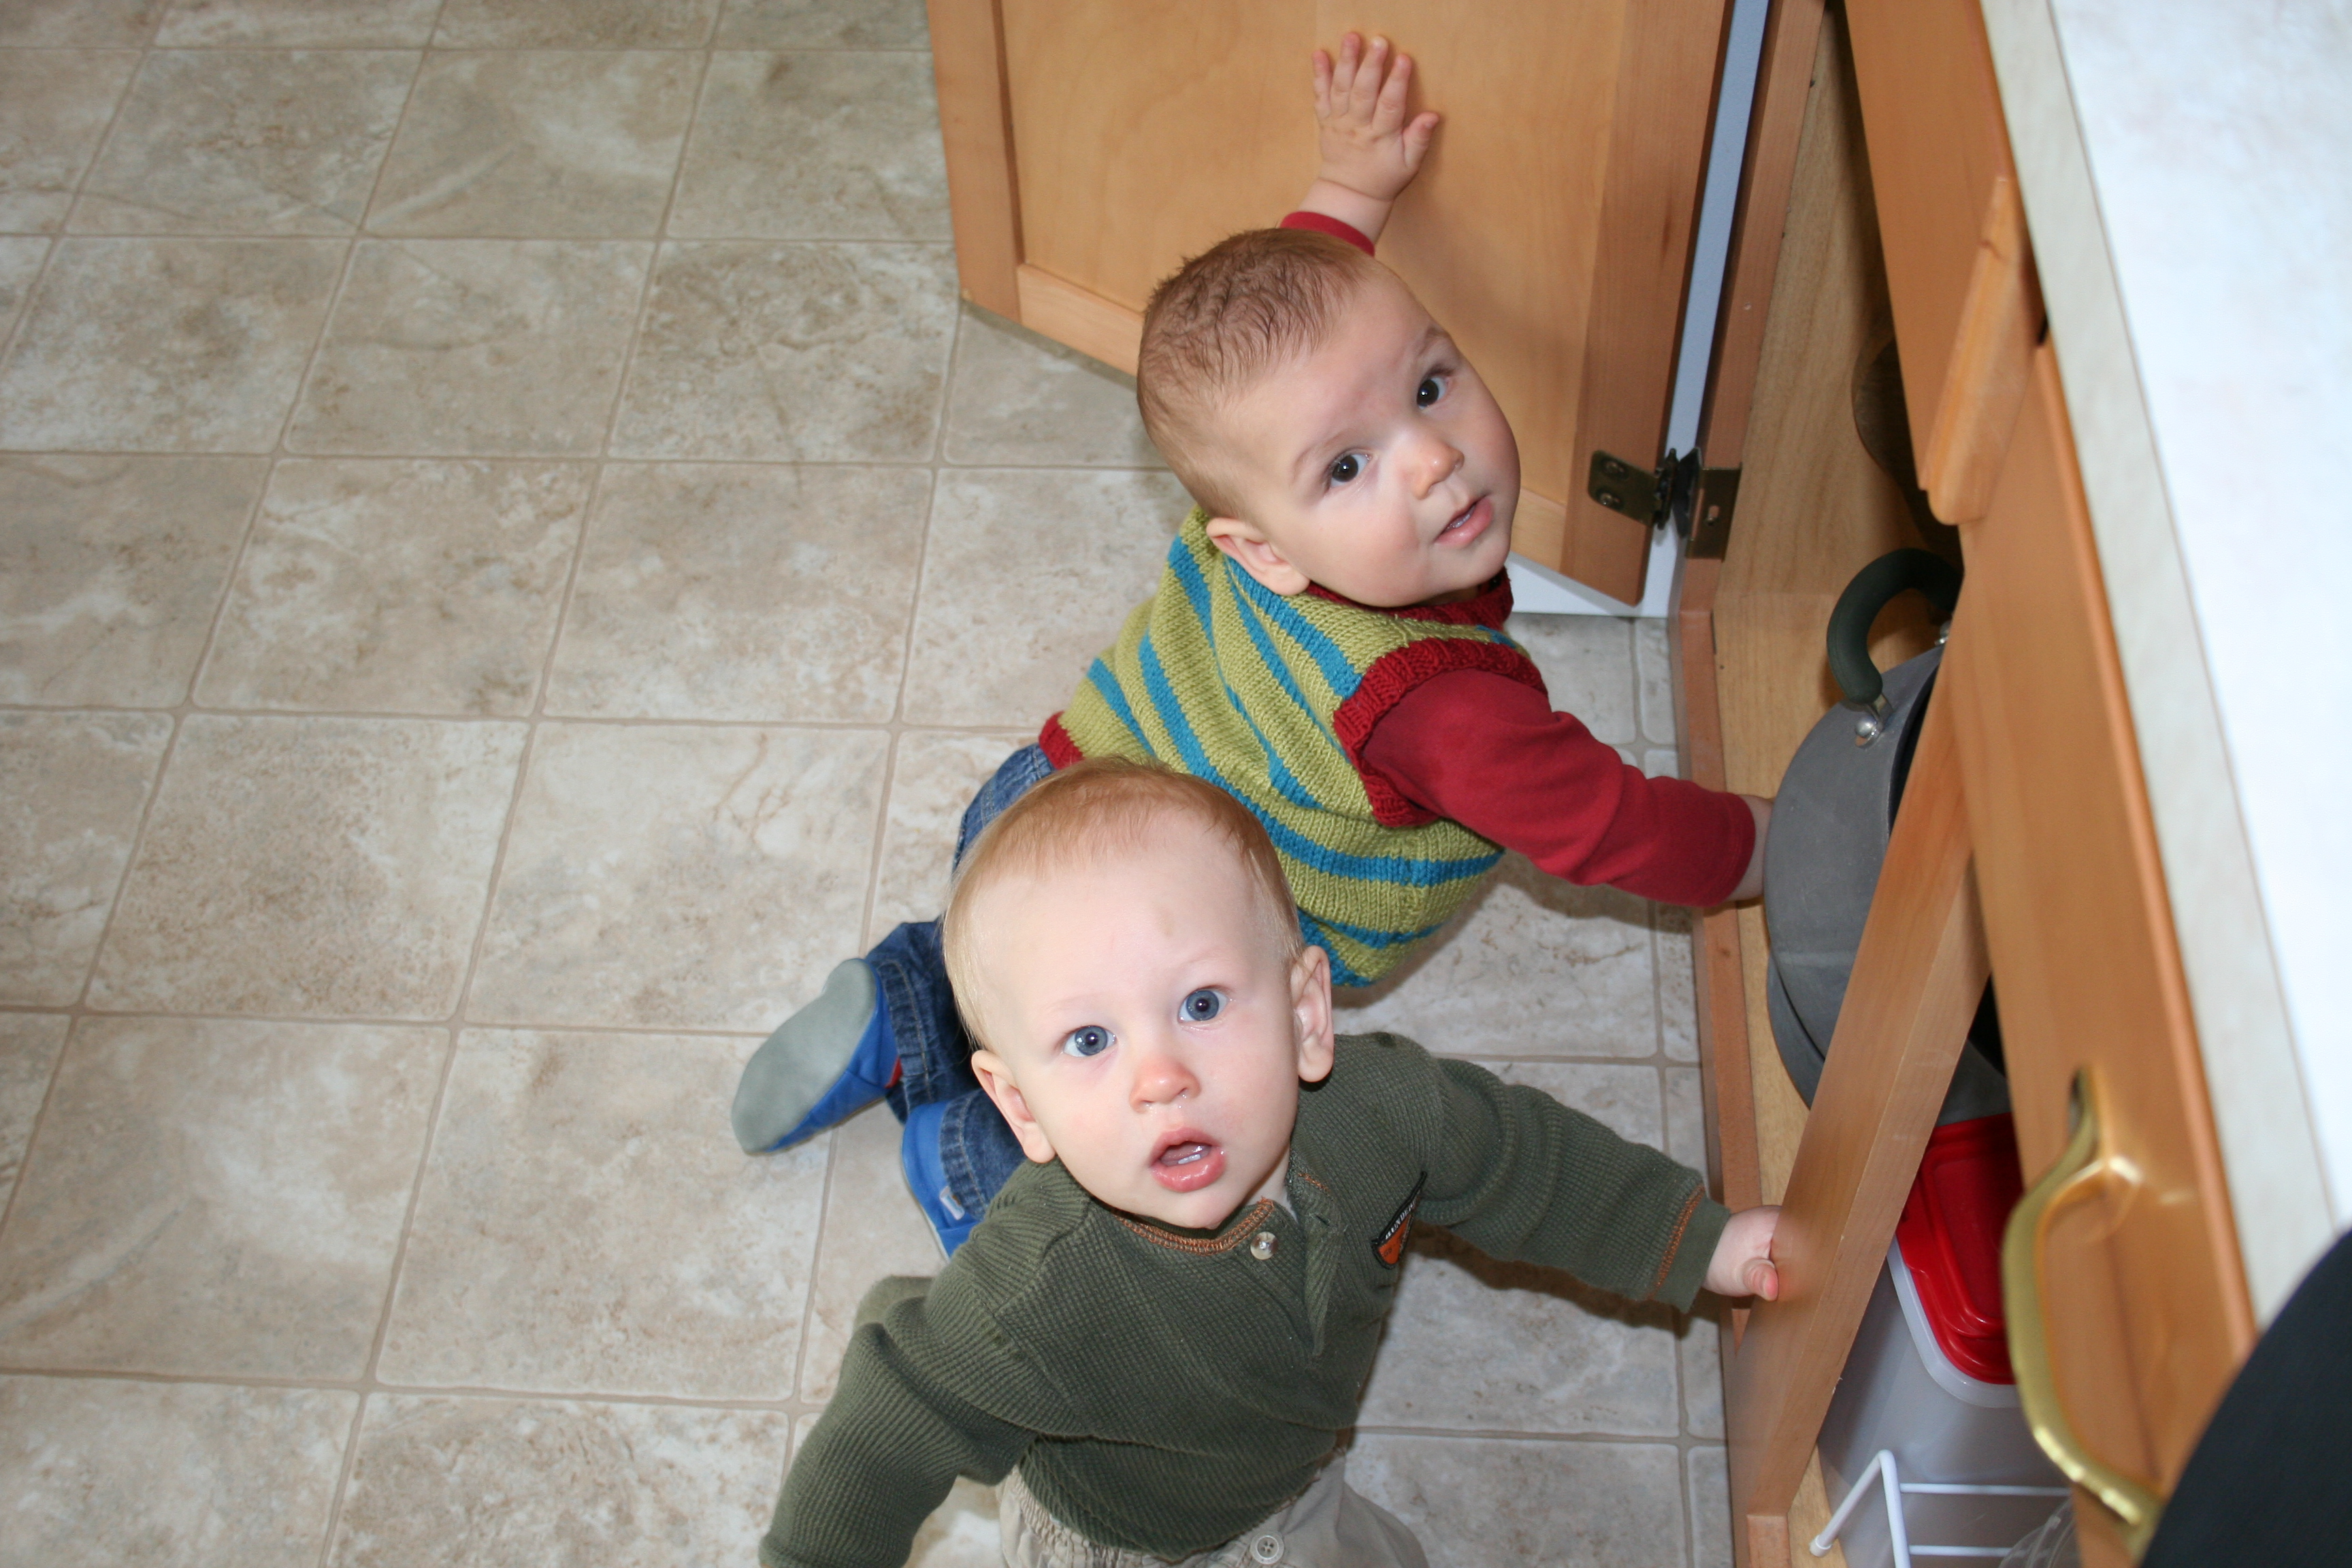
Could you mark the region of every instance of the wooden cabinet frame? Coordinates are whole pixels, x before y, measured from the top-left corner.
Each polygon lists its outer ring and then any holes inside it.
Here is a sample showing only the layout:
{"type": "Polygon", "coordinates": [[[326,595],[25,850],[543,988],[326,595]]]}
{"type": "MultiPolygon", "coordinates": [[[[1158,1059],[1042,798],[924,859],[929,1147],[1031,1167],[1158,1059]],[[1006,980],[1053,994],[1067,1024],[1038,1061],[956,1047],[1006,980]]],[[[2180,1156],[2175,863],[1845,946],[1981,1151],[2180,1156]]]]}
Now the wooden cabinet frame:
{"type": "MultiPolygon", "coordinates": [[[[1710,912],[1694,934],[1716,1181],[1727,1203],[1782,1202],[1783,1300],[1732,1315],[1725,1359],[1737,1556],[1753,1568],[1795,1563],[1827,1514],[1812,1449],[1988,971],[1998,973],[2022,1156],[2031,1178],[2065,1137],[2064,1087],[2077,1065],[2102,1062],[2133,1087],[2131,1168],[2144,1172],[2147,1201],[2126,1195],[2053,1256],[2048,1316],[2068,1405],[2105,1460],[2167,1487],[2254,1334],[2163,883],[2053,355],[2037,344],[2041,304],[1969,0],[1856,0],[1831,14],[1816,0],[1778,0],[1772,14],[1704,439],[1710,459],[1742,465],[1741,512],[1727,560],[1685,563],[1675,609],[1679,730],[1690,775],[1716,786],[1770,794],[1796,742],[1830,702],[1820,636],[1830,603],[1853,569],[1911,537],[1904,500],[1861,450],[1849,402],[1855,369],[1889,331],[1899,340],[1923,480],[1942,516],[1960,523],[1969,574],[1829,1060],[1809,1112],[1780,1070],[1761,1003],[1766,934],[1758,910],[1710,912]],[[2147,1279],[2153,1256],[2179,1261],[2169,1280],[2147,1279]],[[1906,73],[1941,73],[1907,91],[1906,73]]],[[[2086,1563],[2130,1561],[2107,1515],[2077,1494],[2086,1563]]],[[[1920,648],[1931,629],[1890,612],[1879,627],[1883,663],[1920,648]]]]}

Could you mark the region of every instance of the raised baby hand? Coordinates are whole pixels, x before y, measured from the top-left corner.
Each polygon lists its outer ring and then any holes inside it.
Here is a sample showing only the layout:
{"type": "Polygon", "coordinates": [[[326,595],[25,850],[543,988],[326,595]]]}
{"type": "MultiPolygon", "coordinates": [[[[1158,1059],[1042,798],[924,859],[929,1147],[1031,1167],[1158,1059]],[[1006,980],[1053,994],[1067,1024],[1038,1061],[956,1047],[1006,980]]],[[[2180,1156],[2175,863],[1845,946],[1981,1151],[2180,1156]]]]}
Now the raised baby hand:
{"type": "Polygon", "coordinates": [[[1734,1214],[1718,1238],[1705,1280],[1706,1288],[1720,1296],[1733,1299],[1753,1297],[1770,1302],[1780,1294],[1779,1271],[1771,1258],[1771,1246],[1780,1211],[1778,1205],[1763,1205],[1734,1214]]]}
{"type": "Polygon", "coordinates": [[[1442,117],[1428,110],[1406,122],[1403,114],[1414,63],[1409,55],[1392,51],[1388,39],[1376,36],[1367,47],[1360,35],[1350,32],[1342,37],[1337,59],[1319,47],[1313,56],[1316,110],[1320,133],[1321,166],[1318,176],[1379,201],[1391,201],[1415,175],[1442,117]]]}
{"type": "Polygon", "coordinates": [[[1408,55],[1393,53],[1387,39],[1375,37],[1368,47],[1359,34],[1344,35],[1337,58],[1319,47],[1314,53],[1314,81],[1321,160],[1317,178],[1300,206],[1342,220],[1376,241],[1394,199],[1417,174],[1441,117],[1428,110],[1407,121],[1403,111],[1414,64],[1408,55]]]}

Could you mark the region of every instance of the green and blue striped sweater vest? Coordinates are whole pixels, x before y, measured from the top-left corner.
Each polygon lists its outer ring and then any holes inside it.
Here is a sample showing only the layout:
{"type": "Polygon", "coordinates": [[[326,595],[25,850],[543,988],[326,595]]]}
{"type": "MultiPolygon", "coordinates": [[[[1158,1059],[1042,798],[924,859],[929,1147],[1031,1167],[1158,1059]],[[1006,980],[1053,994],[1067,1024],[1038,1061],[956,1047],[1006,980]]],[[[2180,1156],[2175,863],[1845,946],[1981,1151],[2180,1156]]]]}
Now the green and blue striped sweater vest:
{"type": "Polygon", "coordinates": [[[1168,766],[1214,783],[1247,805],[1269,832],[1297,903],[1302,933],[1330,954],[1336,984],[1362,986],[1379,979],[1460,909],[1501,855],[1496,844],[1415,805],[1359,758],[1377,721],[1414,688],[1436,675],[1475,668],[1544,687],[1532,661],[1501,628],[1511,605],[1507,581],[1499,577],[1469,602],[1389,610],[1364,607],[1313,589],[1288,598],[1265,588],[1220,552],[1205,533],[1206,513],[1195,508],[1179,531],[1156,594],[1129,616],[1116,644],[1097,660],[1066,710],[1046,724],[1040,742],[1056,767],[1086,756],[1116,754],[1168,766]]]}

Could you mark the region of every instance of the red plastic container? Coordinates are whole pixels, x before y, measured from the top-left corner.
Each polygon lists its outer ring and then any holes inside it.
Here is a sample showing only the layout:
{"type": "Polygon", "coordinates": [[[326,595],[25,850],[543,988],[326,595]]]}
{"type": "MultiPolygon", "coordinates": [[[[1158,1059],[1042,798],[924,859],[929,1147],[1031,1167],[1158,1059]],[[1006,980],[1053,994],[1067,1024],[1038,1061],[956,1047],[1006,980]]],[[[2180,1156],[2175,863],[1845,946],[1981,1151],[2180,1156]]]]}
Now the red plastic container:
{"type": "Polygon", "coordinates": [[[1937,1345],[1956,1369],[1982,1382],[2014,1384],[2006,1339],[2000,1274],[2001,1238],[2009,1215],[2021,1195],[2022,1185],[2011,1114],[2004,1113],[1938,1127],[1933,1131],[1897,1227],[1896,1239],[1937,1345]]]}

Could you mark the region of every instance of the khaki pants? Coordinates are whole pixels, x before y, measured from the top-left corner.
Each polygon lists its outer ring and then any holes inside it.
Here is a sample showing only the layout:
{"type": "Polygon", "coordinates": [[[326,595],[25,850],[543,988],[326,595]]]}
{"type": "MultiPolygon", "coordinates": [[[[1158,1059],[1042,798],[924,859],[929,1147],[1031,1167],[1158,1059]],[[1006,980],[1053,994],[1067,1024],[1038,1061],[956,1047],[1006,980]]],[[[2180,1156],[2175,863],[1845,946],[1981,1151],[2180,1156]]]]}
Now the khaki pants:
{"type": "MultiPolygon", "coordinates": [[[[1333,1458],[1305,1493],[1255,1528],[1224,1545],[1173,1563],[1176,1568],[1429,1568],[1418,1542],[1400,1521],[1344,1484],[1344,1454],[1333,1458]]],[[[1016,1469],[1001,1484],[999,1496],[1003,1561],[1011,1568],[1171,1568],[1171,1561],[1093,1542],[1051,1516],[1026,1488],[1016,1469]]]]}

